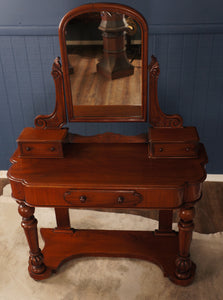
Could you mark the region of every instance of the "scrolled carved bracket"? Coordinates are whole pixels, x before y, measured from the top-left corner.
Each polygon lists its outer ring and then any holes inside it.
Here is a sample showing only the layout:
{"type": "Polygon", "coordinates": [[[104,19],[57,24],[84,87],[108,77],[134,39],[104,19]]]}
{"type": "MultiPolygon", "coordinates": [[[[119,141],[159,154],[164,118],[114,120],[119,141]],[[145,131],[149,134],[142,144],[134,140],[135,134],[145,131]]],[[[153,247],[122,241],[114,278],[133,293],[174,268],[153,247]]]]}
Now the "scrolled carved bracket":
{"type": "Polygon", "coordinates": [[[60,59],[58,56],[54,61],[51,74],[54,80],[56,92],[56,103],[55,108],[53,113],[49,115],[40,115],[35,118],[35,126],[39,128],[61,128],[65,123],[66,125],[66,116],[65,103],[64,92],[63,79],[63,75],[61,66],[60,59]]]}
{"type": "Polygon", "coordinates": [[[177,114],[172,115],[168,115],[162,112],[159,105],[157,88],[158,84],[157,85],[159,75],[160,73],[160,69],[159,64],[156,57],[152,55],[151,60],[151,62],[149,66],[149,71],[150,75],[149,78],[150,82],[149,83],[149,118],[150,124],[154,127],[161,127],[178,128],[183,127],[183,120],[181,116],[177,114]]]}
{"type": "Polygon", "coordinates": [[[151,75],[152,76],[156,79],[158,79],[160,73],[160,69],[159,64],[156,57],[152,55],[151,57],[151,61],[149,66],[149,70],[151,75]]]}
{"type": "Polygon", "coordinates": [[[51,73],[55,81],[58,77],[62,76],[62,71],[61,66],[60,57],[56,57],[58,58],[55,58],[52,68],[52,69],[51,73]]]}

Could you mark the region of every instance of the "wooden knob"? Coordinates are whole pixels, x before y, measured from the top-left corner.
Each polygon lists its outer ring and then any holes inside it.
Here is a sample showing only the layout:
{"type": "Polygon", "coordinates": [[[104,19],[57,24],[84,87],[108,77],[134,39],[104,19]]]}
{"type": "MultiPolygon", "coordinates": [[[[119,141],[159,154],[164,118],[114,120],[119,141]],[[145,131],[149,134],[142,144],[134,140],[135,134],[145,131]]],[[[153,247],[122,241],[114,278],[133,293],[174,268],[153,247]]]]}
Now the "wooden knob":
{"type": "Polygon", "coordinates": [[[26,151],[30,151],[32,149],[28,146],[24,149],[26,149],[26,151]]]}
{"type": "Polygon", "coordinates": [[[52,151],[55,151],[55,147],[51,147],[50,150],[50,151],[54,152],[52,151]]]}
{"type": "Polygon", "coordinates": [[[124,197],[123,196],[119,196],[117,200],[118,203],[120,204],[124,202],[124,197]]]}
{"type": "Polygon", "coordinates": [[[162,152],[163,152],[163,148],[160,148],[159,151],[162,152]]]}
{"type": "Polygon", "coordinates": [[[80,201],[81,203],[85,203],[87,198],[85,195],[81,195],[80,197],[80,201]]]}

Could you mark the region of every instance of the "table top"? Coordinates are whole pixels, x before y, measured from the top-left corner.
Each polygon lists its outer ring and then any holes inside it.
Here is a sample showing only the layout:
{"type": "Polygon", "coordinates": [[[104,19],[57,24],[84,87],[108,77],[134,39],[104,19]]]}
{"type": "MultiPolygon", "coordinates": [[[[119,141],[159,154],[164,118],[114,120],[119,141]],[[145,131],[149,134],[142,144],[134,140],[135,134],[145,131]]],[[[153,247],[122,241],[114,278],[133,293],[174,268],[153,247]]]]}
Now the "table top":
{"type": "Polygon", "coordinates": [[[164,158],[154,159],[148,158],[148,144],[134,144],[130,143],[124,144],[104,144],[106,143],[90,144],[85,143],[83,144],[64,144],[64,158],[22,158],[18,157],[18,151],[16,151],[12,158],[13,164],[8,172],[9,180],[21,182],[25,185],[30,186],[52,187],[54,186],[61,187],[72,186],[80,188],[129,187],[135,187],[146,188],[166,186],[177,187],[184,185],[186,183],[199,183],[205,180],[206,174],[204,165],[207,161],[207,157],[203,145],[200,144],[199,158],[174,158],[170,159],[164,158]]]}

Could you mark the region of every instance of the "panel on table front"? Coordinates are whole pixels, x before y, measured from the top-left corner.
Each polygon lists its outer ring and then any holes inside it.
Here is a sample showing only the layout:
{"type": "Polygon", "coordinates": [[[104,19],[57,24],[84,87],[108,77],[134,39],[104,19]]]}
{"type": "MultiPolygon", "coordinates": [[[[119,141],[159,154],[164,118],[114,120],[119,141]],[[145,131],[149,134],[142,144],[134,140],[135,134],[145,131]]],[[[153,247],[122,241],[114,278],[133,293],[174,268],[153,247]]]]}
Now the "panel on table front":
{"type": "Polygon", "coordinates": [[[168,208],[179,207],[183,202],[184,188],[170,188],[138,189],[104,189],[83,189],[47,187],[25,187],[25,201],[29,204],[35,206],[58,206],[82,208],[95,208],[99,207],[114,208],[154,208],[159,207],[168,208]]]}

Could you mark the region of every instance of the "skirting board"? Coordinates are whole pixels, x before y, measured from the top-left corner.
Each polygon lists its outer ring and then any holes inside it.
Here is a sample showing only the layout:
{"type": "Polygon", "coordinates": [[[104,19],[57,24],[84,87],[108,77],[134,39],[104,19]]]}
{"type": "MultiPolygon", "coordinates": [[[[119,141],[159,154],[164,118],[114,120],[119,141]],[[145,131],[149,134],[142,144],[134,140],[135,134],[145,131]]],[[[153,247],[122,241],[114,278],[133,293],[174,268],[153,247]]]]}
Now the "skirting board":
{"type": "Polygon", "coordinates": [[[207,181],[218,182],[222,182],[223,180],[223,174],[207,174],[206,182],[207,181]]]}
{"type": "MultiPolygon", "coordinates": [[[[207,176],[206,181],[219,182],[223,182],[223,174],[207,174],[207,176]]],[[[7,178],[7,171],[5,170],[0,170],[0,178],[7,178]]]]}
{"type": "Polygon", "coordinates": [[[0,170],[0,178],[7,178],[7,171],[5,170],[0,170]]]}

